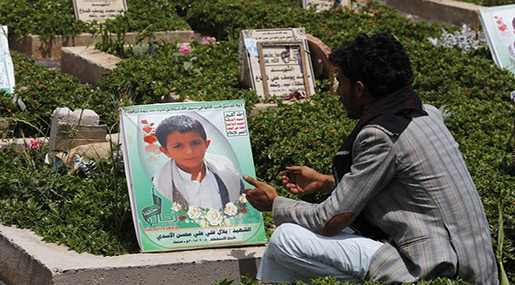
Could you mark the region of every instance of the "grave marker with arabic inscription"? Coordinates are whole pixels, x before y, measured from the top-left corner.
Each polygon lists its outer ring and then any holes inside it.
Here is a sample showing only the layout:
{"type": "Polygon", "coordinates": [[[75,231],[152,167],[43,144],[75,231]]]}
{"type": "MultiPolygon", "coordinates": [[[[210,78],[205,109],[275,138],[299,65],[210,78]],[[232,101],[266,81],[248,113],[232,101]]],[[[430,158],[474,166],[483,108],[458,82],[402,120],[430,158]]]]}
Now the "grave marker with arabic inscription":
{"type": "Polygon", "coordinates": [[[87,22],[93,21],[95,20],[100,23],[104,22],[108,19],[113,19],[122,14],[127,10],[127,5],[125,0],[73,0],[73,5],[75,13],[76,19],[87,22]]]}
{"type": "Polygon", "coordinates": [[[274,95],[288,99],[294,93],[297,99],[309,97],[314,93],[314,75],[305,32],[303,28],[290,28],[282,29],[243,30],[240,37],[240,45],[239,49],[240,57],[240,79],[245,86],[253,88],[261,97],[268,97],[274,95]]]}
{"type": "Polygon", "coordinates": [[[301,4],[301,6],[305,9],[310,9],[310,8],[315,6],[317,10],[318,11],[329,10],[339,6],[348,7],[352,6],[351,5],[351,1],[349,0],[340,0],[342,1],[336,0],[300,0],[301,4]]]}

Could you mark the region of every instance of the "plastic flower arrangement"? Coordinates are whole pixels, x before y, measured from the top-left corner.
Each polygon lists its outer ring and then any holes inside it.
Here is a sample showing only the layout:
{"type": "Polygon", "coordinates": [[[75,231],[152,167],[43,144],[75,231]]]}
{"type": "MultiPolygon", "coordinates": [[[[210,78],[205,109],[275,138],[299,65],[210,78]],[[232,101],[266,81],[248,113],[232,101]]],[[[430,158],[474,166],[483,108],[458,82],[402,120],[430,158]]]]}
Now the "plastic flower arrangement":
{"type": "Polygon", "coordinates": [[[192,48],[190,46],[186,45],[181,45],[178,51],[180,53],[188,55],[192,52],[192,48]]]}
{"type": "Polygon", "coordinates": [[[182,221],[196,223],[203,227],[216,226],[227,226],[233,224],[238,224],[237,220],[240,220],[248,211],[247,198],[246,200],[245,194],[241,194],[237,203],[229,202],[222,209],[203,208],[196,206],[190,206],[186,209],[183,209],[179,203],[174,202],[171,210],[175,212],[179,215],[178,219],[182,221]]]}

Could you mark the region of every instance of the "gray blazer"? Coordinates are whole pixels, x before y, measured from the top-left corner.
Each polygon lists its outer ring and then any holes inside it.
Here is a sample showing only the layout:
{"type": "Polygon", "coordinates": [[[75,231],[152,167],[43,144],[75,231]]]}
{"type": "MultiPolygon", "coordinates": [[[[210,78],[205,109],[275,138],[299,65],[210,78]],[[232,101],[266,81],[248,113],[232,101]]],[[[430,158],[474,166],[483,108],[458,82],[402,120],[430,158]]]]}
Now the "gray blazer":
{"type": "Polygon", "coordinates": [[[369,279],[390,282],[412,282],[422,279],[431,279],[440,276],[459,277],[474,284],[497,284],[497,268],[493,253],[489,228],[479,196],[456,143],[449,131],[445,126],[440,112],[433,106],[423,105],[429,116],[415,117],[403,133],[398,137],[377,126],[367,126],[359,133],[353,146],[353,164],[350,172],[343,177],[328,199],[318,205],[280,197],[275,200],[273,206],[273,217],[277,225],[287,222],[295,223],[321,234],[327,222],[336,215],[347,212],[362,213],[376,226],[380,228],[391,238],[373,256],[369,270],[369,279]]]}

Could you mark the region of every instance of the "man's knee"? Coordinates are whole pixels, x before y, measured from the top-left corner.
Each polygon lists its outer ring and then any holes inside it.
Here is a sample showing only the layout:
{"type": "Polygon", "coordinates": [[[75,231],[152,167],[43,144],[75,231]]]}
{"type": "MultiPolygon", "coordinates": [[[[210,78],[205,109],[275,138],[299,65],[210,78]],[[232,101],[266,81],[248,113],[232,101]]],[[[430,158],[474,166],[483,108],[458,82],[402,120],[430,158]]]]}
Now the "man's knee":
{"type": "Polygon", "coordinates": [[[289,223],[286,223],[279,226],[274,232],[268,243],[268,248],[275,256],[282,255],[280,256],[286,255],[291,257],[296,256],[301,252],[299,242],[299,237],[301,237],[303,232],[308,231],[308,230],[298,225],[289,223]]]}

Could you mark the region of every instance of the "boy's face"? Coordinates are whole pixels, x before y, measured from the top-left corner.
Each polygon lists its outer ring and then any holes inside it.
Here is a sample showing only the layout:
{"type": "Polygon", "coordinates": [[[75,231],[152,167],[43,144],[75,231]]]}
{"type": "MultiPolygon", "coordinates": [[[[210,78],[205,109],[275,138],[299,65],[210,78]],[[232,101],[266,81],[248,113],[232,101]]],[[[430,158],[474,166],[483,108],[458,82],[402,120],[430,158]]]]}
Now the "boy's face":
{"type": "Polygon", "coordinates": [[[210,140],[204,141],[202,137],[196,132],[189,132],[181,133],[176,131],[167,136],[167,140],[166,147],[160,147],[161,152],[162,152],[171,159],[175,160],[179,167],[185,171],[190,173],[202,166],[205,154],[210,143],[210,140]]]}

